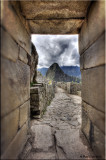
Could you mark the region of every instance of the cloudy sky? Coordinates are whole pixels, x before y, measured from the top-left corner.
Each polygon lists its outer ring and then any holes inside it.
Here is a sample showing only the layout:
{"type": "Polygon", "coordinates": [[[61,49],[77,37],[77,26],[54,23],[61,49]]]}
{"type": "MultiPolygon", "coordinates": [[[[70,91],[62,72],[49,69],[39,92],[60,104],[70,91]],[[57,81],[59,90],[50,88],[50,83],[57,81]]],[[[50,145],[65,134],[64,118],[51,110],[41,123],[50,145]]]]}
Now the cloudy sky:
{"type": "Polygon", "coordinates": [[[79,66],[79,61],[78,44],[78,35],[32,35],[32,41],[34,44],[36,48],[37,52],[39,56],[39,61],[38,68],[47,67],[47,68],[54,63],[58,63],[60,67],[61,66],[72,66],[70,65],[77,66],[75,65],[79,66]]]}

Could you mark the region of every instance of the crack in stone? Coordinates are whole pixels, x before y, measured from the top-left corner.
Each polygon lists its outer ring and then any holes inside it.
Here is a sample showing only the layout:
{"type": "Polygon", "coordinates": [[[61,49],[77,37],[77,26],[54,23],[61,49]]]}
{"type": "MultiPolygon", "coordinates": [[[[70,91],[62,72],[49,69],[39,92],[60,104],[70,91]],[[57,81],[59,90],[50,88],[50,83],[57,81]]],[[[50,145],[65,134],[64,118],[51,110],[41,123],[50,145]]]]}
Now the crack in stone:
{"type": "Polygon", "coordinates": [[[57,141],[55,133],[56,133],[55,131],[54,135],[55,147],[58,159],[59,159],[58,150],[57,152],[57,147],[60,148],[66,159],[67,159],[66,153],[65,153],[64,149],[60,146],[57,145],[57,141]]]}

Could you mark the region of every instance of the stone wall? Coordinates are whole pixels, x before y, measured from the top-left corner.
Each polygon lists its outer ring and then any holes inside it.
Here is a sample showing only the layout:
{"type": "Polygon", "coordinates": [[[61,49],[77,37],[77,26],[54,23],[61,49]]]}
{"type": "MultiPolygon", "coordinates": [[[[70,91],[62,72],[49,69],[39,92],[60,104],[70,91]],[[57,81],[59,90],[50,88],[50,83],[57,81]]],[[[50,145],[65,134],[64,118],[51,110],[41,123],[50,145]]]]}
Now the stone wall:
{"type": "Polygon", "coordinates": [[[105,1],[95,1],[91,3],[90,9],[87,16],[85,21],[81,29],[81,31],[79,36],[79,40],[80,60],[81,67],[82,83],[82,130],[89,142],[96,155],[100,158],[100,155],[103,159],[105,156],[105,136],[104,138],[105,130],[105,1]]]}
{"type": "Polygon", "coordinates": [[[30,67],[30,81],[36,83],[37,71],[38,58],[38,54],[35,47],[33,43],[32,42],[31,55],[31,60],[30,64],[31,62],[30,67]]]}
{"type": "Polygon", "coordinates": [[[81,96],[81,83],[69,82],[58,82],[56,83],[58,87],[60,87],[65,90],[67,91],[67,93],[81,96]]]}
{"type": "Polygon", "coordinates": [[[31,108],[31,118],[41,118],[45,111],[46,111],[46,107],[49,105],[50,105],[51,100],[54,98],[55,92],[55,86],[54,82],[48,83],[48,82],[46,83],[38,83],[33,85],[30,89],[30,93],[31,101],[30,100],[31,108]]]}
{"type": "Polygon", "coordinates": [[[30,70],[29,61],[31,54],[31,38],[29,32],[28,24],[24,18],[20,13],[19,7],[19,3],[15,1],[1,1],[1,21],[2,19],[1,26],[1,60],[1,148],[1,158],[4,159],[17,159],[19,153],[22,151],[23,147],[27,140],[28,127],[30,102],[29,100],[30,96],[30,70]]]}

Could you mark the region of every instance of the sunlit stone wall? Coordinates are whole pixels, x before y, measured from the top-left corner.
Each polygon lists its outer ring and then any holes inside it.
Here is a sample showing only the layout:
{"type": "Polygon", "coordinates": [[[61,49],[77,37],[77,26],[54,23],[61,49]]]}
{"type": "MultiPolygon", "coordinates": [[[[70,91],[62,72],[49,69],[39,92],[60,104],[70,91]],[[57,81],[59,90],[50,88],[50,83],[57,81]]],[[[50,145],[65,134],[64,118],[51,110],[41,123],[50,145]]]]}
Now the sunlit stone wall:
{"type": "Polygon", "coordinates": [[[30,102],[29,100],[30,96],[30,68],[29,63],[31,55],[31,39],[27,23],[20,13],[19,6],[18,2],[14,1],[2,1],[1,5],[1,9],[2,13],[1,18],[2,21],[1,28],[2,39],[1,44],[1,145],[1,149],[2,159],[16,159],[18,155],[21,151],[27,140],[28,127],[30,102]]]}
{"type": "Polygon", "coordinates": [[[105,154],[105,136],[104,138],[105,130],[105,2],[103,1],[93,1],[91,4],[88,14],[84,23],[83,24],[79,37],[80,62],[81,66],[82,84],[82,130],[88,140],[96,155],[96,156],[104,158],[105,154]]]}

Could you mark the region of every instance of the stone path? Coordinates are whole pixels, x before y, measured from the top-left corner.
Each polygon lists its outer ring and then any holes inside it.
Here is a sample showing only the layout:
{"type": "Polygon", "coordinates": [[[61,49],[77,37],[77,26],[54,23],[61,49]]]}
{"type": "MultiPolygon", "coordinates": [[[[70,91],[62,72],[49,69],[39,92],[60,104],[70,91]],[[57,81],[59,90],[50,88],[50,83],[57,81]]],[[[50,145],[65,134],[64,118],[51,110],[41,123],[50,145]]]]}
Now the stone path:
{"type": "Polygon", "coordinates": [[[80,130],[81,124],[81,99],[79,96],[67,94],[64,90],[60,88],[56,88],[56,92],[55,97],[51,103],[50,106],[48,106],[46,111],[42,119],[37,120],[33,120],[31,123],[31,137],[28,142],[21,156],[21,159],[71,159],[87,159],[91,160],[91,158],[88,158],[93,156],[93,154],[89,147],[87,142],[80,130]]]}

